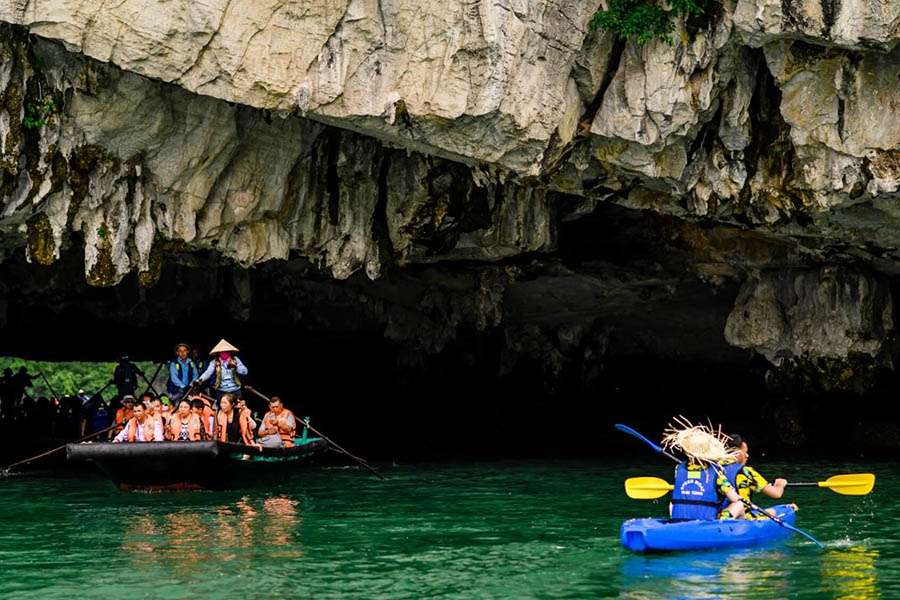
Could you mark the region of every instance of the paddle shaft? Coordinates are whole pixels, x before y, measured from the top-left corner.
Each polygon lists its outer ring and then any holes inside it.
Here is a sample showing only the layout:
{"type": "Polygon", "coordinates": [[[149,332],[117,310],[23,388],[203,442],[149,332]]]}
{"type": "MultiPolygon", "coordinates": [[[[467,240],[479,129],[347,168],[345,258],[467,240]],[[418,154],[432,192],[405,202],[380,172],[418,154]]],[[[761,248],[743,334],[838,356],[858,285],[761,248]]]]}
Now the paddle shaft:
{"type": "MultiPolygon", "coordinates": [[[[155,397],[159,397],[159,394],[154,387],[151,381],[147,379],[144,373],[136,368],[137,372],[147,385],[147,390],[152,391],[155,397]]],[[[154,379],[156,376],[154,374],[154,379]]]]}
{"type": "Polygon", "coordinates": [[[114,424],[109,427],[93,433],[74,441],[63,445],[46,452],[40,454],[32,457],[12,464],[2,470],[6,472],[17,466],[22,465],[55,453],[65,448],[70,443],[77,443],[85,441],[104,433],[108,432],[118,426],[114,424]]]}
{"type": "Polygon", "coordinates": [[[60,397],[56,392],[53,387],[49,380],[43,372],[42,371],[38,373],[43,379],[47,385],[51,393],[55,398],[59,399],[60,397]]]}
{"type": "MultiPolygon", "coordinates": [[[[354,455],[334,442],[324,434],[314,428],[306,421],[301,418],[297,418],[303,425],[315,434],[323,439],[330,445],[338,451],[344,454],[374,474],[380,479],[384,480],[385,478],[382,474],[372,467],[364,460],[354,455]]],[[[250,386],[244,386],[244,388],[269,403],[270,399],[250,386]]]]}
{"type": "MultiPolygon", "coordinates": [[[[824,545],[809,534],[793,526],[791,526],[777,518],[748,501],[741,499],[745,504],[758,511],[781,526],[802,535],[815,543],[820,547],[824,548],[824,545]]],[[[659,453],[661,453],[672,459],[679,464],[683,462],[672,455],[661,451],[663,450],[647,438],[631,428],[623,425],[622,426],[616,425],[616,428],[637,438],[640,439],[652,447],[659,453]]],[[[718,472],[722,472],[717,469],[718,472]]]]}
{"type": "Polygon", "coordinates": [[[151,381],[155,381],[160,372],[162,368],[168,361],[161,361],[158,366],[153,376],[150,380],[145,379],[148,385],[149,386],[145,389],[145,393],[152,390],[156,396],[159,396],[154,389],[152,389],[151,381]]]}

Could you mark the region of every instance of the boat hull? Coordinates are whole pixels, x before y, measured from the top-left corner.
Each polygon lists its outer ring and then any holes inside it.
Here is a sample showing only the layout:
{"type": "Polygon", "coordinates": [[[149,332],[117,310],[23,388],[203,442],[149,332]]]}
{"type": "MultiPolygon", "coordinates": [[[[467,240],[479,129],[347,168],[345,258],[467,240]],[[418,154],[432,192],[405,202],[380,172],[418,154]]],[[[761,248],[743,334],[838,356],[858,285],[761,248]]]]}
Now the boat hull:
{"type": "Polygon", "coordinates": [[[86,461],[94,463],[122,490],[181,490],[230,489],[250,486],[263,482],[269,483],[283,479],[299,469],[307,467],[328,446],[324,440],[313,440],[293,448],[269,448],[259,449],[242,445],[212,441],[201,442],[95,443],[69,444],[66,449],[68,461],[86,461]]]}
{"type": "MultiPolygon", "coordinates": [[[[737,520],[701,521],[697,520],[675,521],[664,519],[634,519],[626,521],[621,525],[620,538],[622,546],[632,551],[642,553],[705,550],[748,547],[773,542],[790,537],[791,531],[764,517],[756,520],[737,520]]],[[[772,508],[782,521],[790,525],[795,525],[796,517],[794,508],[788,505],[780,505],[772,508]]]]}

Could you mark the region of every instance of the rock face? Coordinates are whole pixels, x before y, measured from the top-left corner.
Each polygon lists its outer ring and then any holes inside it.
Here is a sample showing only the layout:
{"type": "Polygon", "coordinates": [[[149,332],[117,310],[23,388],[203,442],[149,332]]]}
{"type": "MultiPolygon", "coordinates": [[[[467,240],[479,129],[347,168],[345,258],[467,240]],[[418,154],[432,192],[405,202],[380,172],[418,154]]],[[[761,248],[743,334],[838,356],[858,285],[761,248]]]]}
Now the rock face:
{"type": "Polygon", "coordinates": [[[878,355],[882,350],[888,334],[893,329],[891,293],[881,278],[841,268],[821,268],[810,270],[782,270],[771,273],[764,272],[748,280],[741,290],[726,325],[725,336],[731,345],[754,349],[776,364],[789,357],[811,357],[844,358],[852,354],[878,355]]]}
{"type": "MultiPolygon", "coordinates": [[[[640,47],[586,27],[600,3],[540,0],[444,2],[330,0],[235,3],[226,0],[104,3],[99,0],[0,0],[0,246],[7,257],[23,251],[31,262],[46,266],[83,247],[85,277],[93,286],[115,286],[134,271],[150,287],[167,261],[207,252],[245,268],[275,261],[306,261],[315,273],[343,280],[363,274],[372,285],[422,264],[452,270],[461,261],[479,265],[453,297],[449,328],[428,325],[415,347],[437,352],[468,324],[483,332],[513,319],[506,362],[528,355],[558,366],[605,353],[610,331],[591,303],[638,323],[638,312],[623,309],[635,296],[615,292],[624,280],[646,288],[648,305],[686,275],[715,293],[743,286],[728,320],[715,318],[716,335],[778,363],[787,357],[878,356],[893,333],[890,278],[900,273],[900,3],[881,0],[735,0],[716,5],[704,18],[678,23],[671,43],[652,42],[640,47]],[[571,265],[559,232],[577,228],[579,244],[594,248],[590,220],[611,204],[656,214],[643,227],[678,247],[679,263],[659,267],[672,277],[654,276],[648,264],[611,269],[584,255],[571,265]],[[535,308],[536,297],[548,297],[548,314],[535,308]]],[[[418,320],[390,310],[377,322],[389,339],[412,341],[418,320]]],[[[690,313],[687,301],[671,305],[673,322],[690,313]]]]}

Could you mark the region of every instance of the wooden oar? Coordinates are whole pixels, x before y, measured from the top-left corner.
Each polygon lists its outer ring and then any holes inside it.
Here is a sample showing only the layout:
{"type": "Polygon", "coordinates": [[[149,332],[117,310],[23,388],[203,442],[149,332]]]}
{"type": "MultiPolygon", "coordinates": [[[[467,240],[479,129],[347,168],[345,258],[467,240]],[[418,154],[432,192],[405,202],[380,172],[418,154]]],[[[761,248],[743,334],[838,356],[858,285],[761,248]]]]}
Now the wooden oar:
{"type": "Polygon", "coordinates": [[[875,475],[870,473],[862,474],[843,474],[830,477],[826,481],[805,483],[787,483],[791,487],[817,487],[829,489],[836,493],[844,495],[867,495],[872,491],[875,483],[875,475]]]}
{"type": "MultiPolygon", "coordinates": [[[[377,476],[379,479],[384,480],[385,478],[382,474],[372,467],[364,460],[354,455],[337,444],[325,435],[311,426],[308,422],[299,417],[295,417],[307,428],[315,434],[323,439],[336,450],[344,454],[377,476]]],[[[271,399],[249,386],[246,385],[242,388],[248,391],[269,403],[271,399]]]]}
{"type": "MultiPolygon", "coordinates": [[[[664,454],[679,464],[683,463],[676,457],[663,451],[663,449],[635,430],[627,426],[620,424],[614,426],[619,430],[641,440],[650,446],[658,453],[664,454]]],[[[820,547],[824,548],[824,545],[822,544],[811,535],[800,529],[789,525],[765,511],[761,511],[763,515],[769,518],[786,529],[793,531],[809,539],[815,543],[820,547]]],[[[755,506],[748,503],[751,507],[755,506]]]]}
{"type": "Polygon", "coordinates": [[[7,474],[15,467],[29,463],[59,451],[66,448],[69,443],[77,443],[85,441],[116,428],[118,424],[113,424],[112,426],[85,436],[77,440],[68,443],[48,451],[32,457],[12,464],[1,470],[0,473],[7,474]]]}
{"type": "Polygon", "coordinates": [[[57,394],[49,380],[43,372],[38,372],[42,379],[43,378],[49,389],[52,395],[59,400],[61,397],[57,394]]]}
{"type": "Polygon", "coordinates": [[[162,368],[168,361],[161,361],[158,366],[152,378],[148,380],[144,378],[148,385],[144,393],[148,391],[153,391],[155,396],[159,396],[153,388],[152,390],[152,385],[150,382],[155,380],[162,368]]]}

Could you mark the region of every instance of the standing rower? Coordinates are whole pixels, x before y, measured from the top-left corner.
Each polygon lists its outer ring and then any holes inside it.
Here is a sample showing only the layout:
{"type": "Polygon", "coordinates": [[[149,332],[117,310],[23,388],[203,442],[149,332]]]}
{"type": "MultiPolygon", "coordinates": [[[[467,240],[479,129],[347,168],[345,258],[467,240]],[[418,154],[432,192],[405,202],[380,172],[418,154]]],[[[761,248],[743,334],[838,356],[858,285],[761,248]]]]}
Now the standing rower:
{"type": "Polygon", "coordinates": [[[180,343],[175,348],[176,357],[169,363],[169,378],[167,384],[167,391],[173,400],[177,401],[185,394],[191,383],[197,378],[200,373],[197,366],[189,355],[190,347],[184,343],[180,343]]]}
{"type": "Polygon", "coordinates": [[[249,373],[247,368],[236,355],[239,350],[222,338],[209,354],[214,358],[203,373],[198,379],[201,384],[209,382],[217,402],[224,394],[228,393],[239,396],[241,389],[241,378],[249,373]]]}

